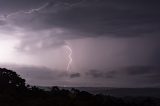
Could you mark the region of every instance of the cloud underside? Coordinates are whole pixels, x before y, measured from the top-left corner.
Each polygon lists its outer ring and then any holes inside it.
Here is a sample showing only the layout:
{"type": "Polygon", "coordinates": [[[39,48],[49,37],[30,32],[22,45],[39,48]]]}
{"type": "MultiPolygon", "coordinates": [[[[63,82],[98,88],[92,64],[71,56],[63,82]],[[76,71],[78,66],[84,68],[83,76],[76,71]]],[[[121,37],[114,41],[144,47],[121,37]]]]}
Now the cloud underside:
{"type": "Polygon", "coordinates": [[[101,0],[99,1],[81,1],[73,3],[67,2],[50,2],[49,1],[50,5],[49,4],[44,8],[36,12],[26,13],[22,13],[16,14],[12,16],[9,16],[9,20],[15,24],[15,25],[25,27],[29,29],[35,29],[40,30],[53,29],[57,28],[62,29],[62,35],[57,35],[63,39],[67,39],[76,38],[90,36],[96,37],[97,36],[111,36],[122,37],[139,36],[151,34],[159,33],[159,19],[160,17],[159,12],[157,9],[160,7],[150,8],[149,9],[150,4],[145,4],[133,2],[132,4],[127,2],[122,4],[118,2],[105,1],[101,0]]]}
{"type": "Polygon", "coordinates": [[[65,40],[76,39],[90,37],[98,37],[102,36],[113,37],[128,37],[149,36],[156,36],[160,34],[159,30],[160,24],[159,17],[160,19],[158,2],[148,2],[140,1],[130,0],[130,2],[125,0],[121,2],[117,1],[105,0],[80,0],[72,1],[64,0],[56,1],[58,0],[51,1],[47,1],[36,0],[33,2],[29,0],[16,0],[14,4],[11,0],[2,1],[4,0],[0,1],[0,2],[6,6],[1,5],[4,10],[1,15],[0,23],[1,27],[13,27],[14,30],[21,29],[26,37],[22,37],[22,44],[21,48],[28,48],[32,49],[39,48],[46,48],[54,45],[56,46],[60,46],[65,44],[65,40]],[[27,7],[26,4],[30,4],[32,5],[27,7]],[[12,9],[6,8],[7,5],[12,9]],[[40,46],[36,47],[38,43],[40,46]],[[151,7],[154,5],[154,8],[151,7]],[[45,39],[45,42],[42,40],[45,39]],[[33,46],[29,45],[32,44],[33,46]]]}

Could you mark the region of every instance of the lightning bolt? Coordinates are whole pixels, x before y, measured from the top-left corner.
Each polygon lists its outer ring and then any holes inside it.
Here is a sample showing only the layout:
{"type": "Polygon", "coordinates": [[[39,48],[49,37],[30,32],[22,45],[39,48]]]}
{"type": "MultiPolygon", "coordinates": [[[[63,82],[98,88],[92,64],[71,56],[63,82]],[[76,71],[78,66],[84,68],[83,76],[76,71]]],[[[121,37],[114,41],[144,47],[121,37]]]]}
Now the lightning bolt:
{"type": "MultiPolygon", "coordinates": [[[[67,72],[69,72],[71,71],[71,65],[73,60],[72,57],[72,51],[71,47],[70,47],[68,42],[64,41],[66,42],[65,48],[69,51],[68,58],[69,60],[67,66],[67,70],[66,68],[67,72]]],[[[65,79],[69,82],[70,82],[70,79],[65,79]]],[[[66,85],[63,86],[66,87],[66,85]]]]}
{"type": "Polygon", "coordinates": [[[69,61],[67,65],[67,71],[70,71],[71,69],[71,65],[73,60],[72,57],[72,52],[73,54],[71,47],[69,45],[65,45],[65,47],[69,52],[68,57],[69,61]]]}
{"type": "MultiPolygon", "coordinates": [[[[6,20],[10,17],[21,14],[31,14],[37,12],[38,12],[53,5],[53,3],[51,2],[47,2],[47,3],[43,5],[38,8],[34,8],[29,10],[24,11],[26,10],[23,10],[15,12],[5,15],[0,15],[0,20],[6,20]]],[[[69,61],[67,65],[67,69],[65,70],[70,71],[71,69],[71,65],[73,60],[72,57],[72,51],[71,47],[70,47],[68,42],[64,41],[66,42],[65,48],[69,51],[68,57],[69,61]]]]}
{"type": "Polygon", "coordinates": [[[25,14],[31,14],[42,10],[50,6],[51,4],[51,2],[48,2],[38,8],[34,8],[26,11],[23,10],[15,12],[5,15],[0,15],[0,19],[3,20],[4,20],[10,17],[20,14],[24,13],[25,14]]]}
{"type": "Polygon", "coordinates": [[[46,8],[50,5],[50,2],[47,3],[38,8],[29,10],[30,11],[23,12],[26,13],[31,14],[32,13],[40,11],[46,8]]]}
{"type": "MultiPolygon", "coordinates": [[[[54,2],[48,1],[50,2],[47,2],[39,7],[37,8],[33,8],[29,10],[22,10],[14,12],[7,14],[0,15],[0,20],[6,20],[10,17],[15,16],[21,14],[31,14],[37,12],[38,12],[47,8],[54,6],[54,2]]],[[[71,7],[81,4],[81,3],[87,1],[85,0],[80,1],[82,2],[74,3],[75,4],[64,3],[65,6],[69,8],[70,7],[71,7]]]]}

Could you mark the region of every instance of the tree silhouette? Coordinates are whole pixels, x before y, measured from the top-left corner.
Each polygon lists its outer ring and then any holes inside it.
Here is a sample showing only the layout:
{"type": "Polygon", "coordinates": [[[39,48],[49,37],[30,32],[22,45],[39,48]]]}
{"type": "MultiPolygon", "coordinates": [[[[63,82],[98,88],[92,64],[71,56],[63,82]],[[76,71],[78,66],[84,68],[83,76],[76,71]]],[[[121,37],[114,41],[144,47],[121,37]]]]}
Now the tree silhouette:
{"type": "Polygon", "coordinates": [[[22,89],[26,88],[25,84],[25,80],[21,78],[17,73],[16,75],[16,72],[3,68],[0,68],[0,89],[1,91],[7,89],[22,89]]]}
{"type": "Polygon", "coordinates": [[[129,99],[121,98],[119,98],[100,94],[98,95],[94,95],[89,93],[85,91],[81,91],[77,89],[73,88],[70,90],[61,89],[54,85],[50,91],[46,91],[35,86],[30,86],[25,85],[25,80],[20,77],[19,75],[12,71],[4,68],[0,68],[0,106],[160,106],[160,99],[158,98],[149,98],[145,97],[145,98],[138,97],[134,98],[130,97],[126,97],[129,99]]]}

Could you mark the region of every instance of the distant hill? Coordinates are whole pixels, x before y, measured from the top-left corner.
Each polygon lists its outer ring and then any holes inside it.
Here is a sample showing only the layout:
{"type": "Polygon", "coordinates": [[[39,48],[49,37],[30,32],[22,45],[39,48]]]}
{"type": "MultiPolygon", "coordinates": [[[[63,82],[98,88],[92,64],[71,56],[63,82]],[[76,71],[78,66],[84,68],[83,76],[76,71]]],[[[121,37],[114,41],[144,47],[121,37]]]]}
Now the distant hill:
{"type": "MultiPolygon", "coordinates": [[[[160,98],[160,88],[120,88],[104,87],[61,87],[59,88],[69,90],[73,88],[77,89],[81,91],[86,91],[93,94],[100,94],[109,95],[117,97],[121,97],[130,96],[134,97],[141,96],[152,97],[156,97],[160,98]]],[[[39,86],[39,88],[43,89],[48,91],[51,90],[51,87],[45,87],[39,86]]]]}

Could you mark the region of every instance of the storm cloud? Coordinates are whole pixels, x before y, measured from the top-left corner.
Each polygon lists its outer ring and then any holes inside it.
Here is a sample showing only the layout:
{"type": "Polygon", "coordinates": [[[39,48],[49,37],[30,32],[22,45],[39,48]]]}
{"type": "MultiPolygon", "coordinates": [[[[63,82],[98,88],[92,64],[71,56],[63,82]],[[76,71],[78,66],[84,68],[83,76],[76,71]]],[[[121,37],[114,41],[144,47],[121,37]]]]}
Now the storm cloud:
{"type": "MultiPolygon", "coordinates": [[[[118,1],[102,0],[97,1],[97,0],[90,1],[88,0],[80,0],[76,2],[61,1],[57,2],[47,2],[49,3],[46,7],[34,12],[34,11],[30,13],[22,12],[19,13],[8,17],[10,21],[14,24],[18,26],[25,27],[31,29],[38,29],[42,30],[58,28],[67,30],[63,32],[67,34],[64,36],[58,36],[65,39],[70,38],[75,38],[90,36],[114,36],[118,37],[125,36],[137,36],[141,35],[159,33],[159,16],[160,18],[159,11],[159,7],[155,1],[151,5],[150,2],[140,1],[139,2],[131,0],[131,2],[127,1],[129,2],[124,1],[120,3],[118,1]],[[150,7],[147,7],[152,5],[156,6],[153,8],[148,8],[150,7]],[[72,34],[76,33],[76,35],[72,34]]],[[[23,10],[18,10],[21,11],[23,10]]]]}
{"type": "Polygon", "coordinates": [[[81,74],[79,73],[74,73],[69,76],[72,78],[76,78],[81,76],[81,74]]]}
{"type": "Polygon", "coordinates": [[[114,78],[116,74],[116,71],[108,71],[104,72],[106,71],[102,71],[91,69],[93,70],[90,70],[84,74],[86,74],[86,76],[90,76],[94,78],[106,78],[106,79],[110,78],[114,78]]]}
{"type": "Polygon", "coordinates": [[[159,87],[160,85],[159,80],[160,82],[160,77],[159,79],[160,73],[160,67],[154,66],[130,66],[126,67],[122,67],[116,68],[113,70],[115,71],[107,69],[109,70],[108,71],[100,70],[90,70],[85,73],[85,77],[86,75],[89,79],[91,77],[93,79],[100,80],[100,79],[108,83],[107,81],[114,81],[111,83],[116,83],[118,86],[118,84],[129,87],[149,87],[147,86],[154,87],[159,87]]]}
{"type": "Polygon", "coordinates": [[[29,67],[20,65],[10,67],[15,70],[27,79],[28,83],[46,85],[58,84],[63,85],[64,83],[76,85],[109,86],[133,86],[135,83],[138,86],[159,86],[159,82],[160,48],[160,29],[160,11],[159,1],[143,0],[120,0],[122,1],[114,0],[13,0],[0,0],[0,62],[5,63],[29,64],[29,67]],[[71,56],[73,60],[71,68],[71,73],[65,72],[69,59],[69,52],[64,46],[70,46],[73,52],[71,56]]]}
{"type": "Polygon", "coordinates": [[[160,34],[159,30],[160,24],[159,20],[160,16],[158,1],[154,2],[145,1],[143,0],[139,1],[133,0],[124,0],[120,2],[115,0],[74,0],[69,1],[67,0],[53,0],[49,1],[37,0],[33,1],[29,0],[16,0],[14,3],[10,0],[1,0],[3,11],[1,14],[1,17],[4,17],[5,21],[0,21],[1,25],[7,23],[11,26],[19,28],[25,30],[25,34],[28,39],[22,37],[22,44],[21,48],[26,48],[35,49],[35,45],[40,42],[42,48],[46,48],[51,47],[54,45],[59,45],[57,46],[65,45],[65,40],[74,39],[84,38],[89,37],[98,37],[102,36],[117,37],[126,37],[149,36],[157,36],[160,34]],[[54,43],[48,43],[48,40],[50,40],[54,43]],[[29,36],[33,36],[34,40],[29,36]]]}

